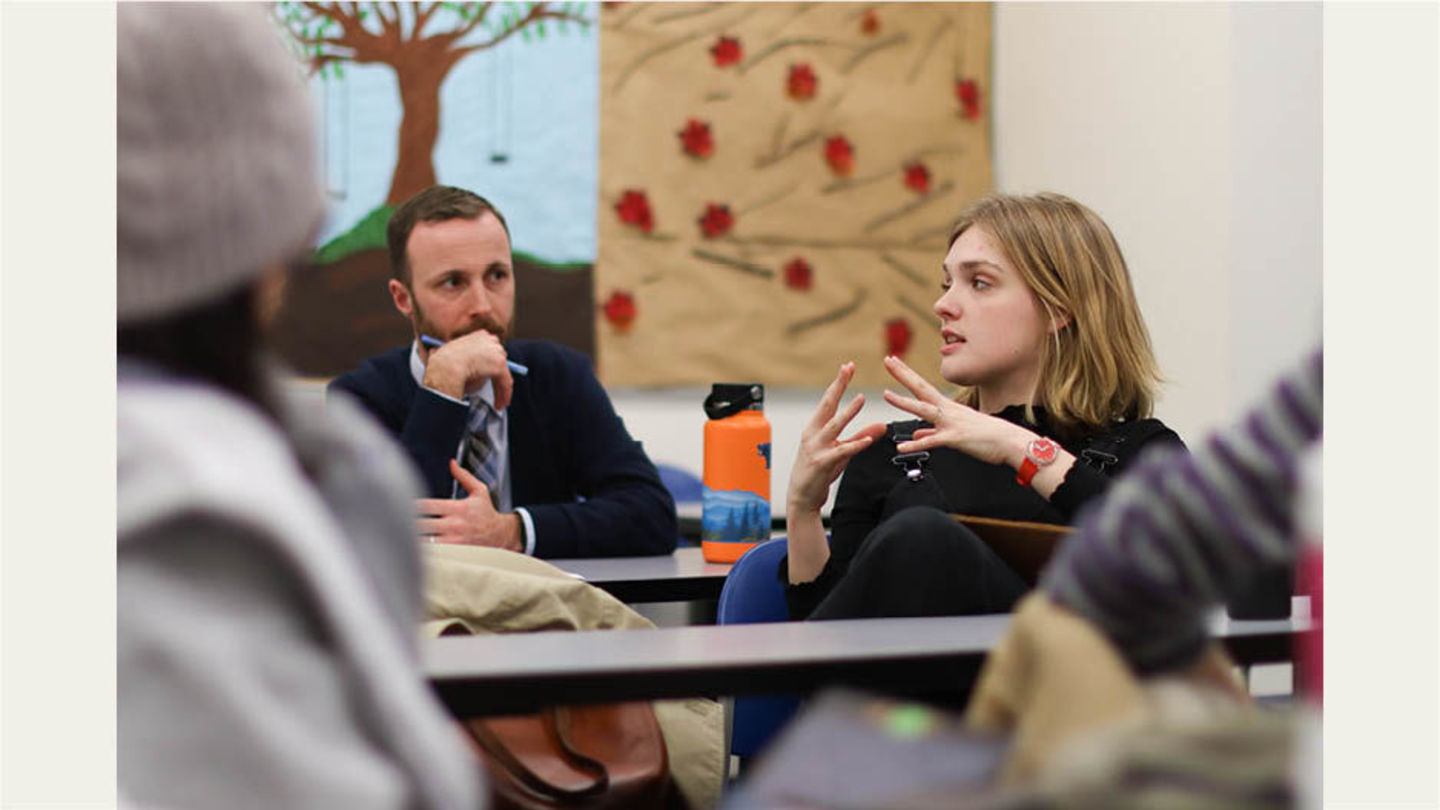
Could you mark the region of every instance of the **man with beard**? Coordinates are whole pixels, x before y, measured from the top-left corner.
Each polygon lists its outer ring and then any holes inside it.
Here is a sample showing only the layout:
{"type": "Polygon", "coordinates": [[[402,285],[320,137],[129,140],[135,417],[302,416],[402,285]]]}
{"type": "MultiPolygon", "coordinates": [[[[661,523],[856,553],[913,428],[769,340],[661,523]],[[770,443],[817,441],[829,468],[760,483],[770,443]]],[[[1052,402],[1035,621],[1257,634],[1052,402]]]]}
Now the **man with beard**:
{"type": "Polygon", "coordinates": [[[387,284],[396,308],[413,323],[413,342],[369,359],[332,382],[328,390],[351,393],[397,437],[419,467],[431,497],[419,500],[421,538],[430,542],[493,546],[545,558],[667,554],[676,547],[677,527],[673,501],[639,443],[629,435],[583,354],[545,341],[509,339],[516,289],[508,228],[501,213],[484,198],[463,189],[434,185],[401,204],[388,223],[387,239],[393,277],[387,284]]]}

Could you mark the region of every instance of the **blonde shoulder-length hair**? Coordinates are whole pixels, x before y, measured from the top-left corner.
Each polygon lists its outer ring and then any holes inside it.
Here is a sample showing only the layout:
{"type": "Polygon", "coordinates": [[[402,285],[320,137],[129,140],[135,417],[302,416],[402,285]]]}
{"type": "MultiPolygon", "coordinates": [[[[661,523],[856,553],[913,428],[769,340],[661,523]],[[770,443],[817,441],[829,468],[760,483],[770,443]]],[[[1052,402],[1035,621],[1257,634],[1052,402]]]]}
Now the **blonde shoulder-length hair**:
{"type": "MultiPolygon", "coordinates": [[[[1044,344],[1036,388],[1025,410],[1033,420],[1032,405],[1041,405],[1062,430],[1098,429],[1121,420],[1150,417],[1161,378],[1135,296],[1127,266],[1113,233],[1096,213],[1073,199],[1049,192],[1023,196],[993,194],[975,201],[964,209],[951,233],[950,245],[970,227],[980,227],[995,240],[1045,311],[1047,323],[1062,323],[1044,344]]],[[[978,403],[978,391],[963,388],[959,398],[973,406],[978,403]]]]}

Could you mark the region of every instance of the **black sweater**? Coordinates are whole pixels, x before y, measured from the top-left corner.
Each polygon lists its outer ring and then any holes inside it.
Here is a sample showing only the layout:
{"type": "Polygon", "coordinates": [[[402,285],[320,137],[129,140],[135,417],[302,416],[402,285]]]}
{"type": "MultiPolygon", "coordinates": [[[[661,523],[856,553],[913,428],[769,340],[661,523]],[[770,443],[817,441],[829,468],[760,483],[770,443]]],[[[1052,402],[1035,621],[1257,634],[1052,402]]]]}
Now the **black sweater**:
{"type": "Polygon", "coordinates": [[[1007,465],[992,465],[950,448],[931,449],[922,482],[907,481],[903,467],[891,461],[897,455],[895,434],[905,435],[930,424],[917,421],[891,423],[886,434],[852,459],[841,479],[831,518],[831,555],[818,577],[810,582],[788,585],[788,557],[781,561],[779,574],[786,583],[786,596],[792,618],[807,617],[847,571],[851,560],[867,536],[885,519],[909,505],[928,505],[956,514],[1055,524],[1072,524],[1082,506],[1106,491],[1111,477],[1126,470],[1147,446],[1163,444],[1184,446],[1179,435],[1155,418],[1118,423],[1103,432],[1069,436],[1057,430],[1041,408],[1034,408],[1036,424],[1025,421],[1024,407],[1016,404],[995,415],[1057,441],[1078,459],[1049,501],[1030,488],[1017,485],[1015,470],[1007,465]]]}

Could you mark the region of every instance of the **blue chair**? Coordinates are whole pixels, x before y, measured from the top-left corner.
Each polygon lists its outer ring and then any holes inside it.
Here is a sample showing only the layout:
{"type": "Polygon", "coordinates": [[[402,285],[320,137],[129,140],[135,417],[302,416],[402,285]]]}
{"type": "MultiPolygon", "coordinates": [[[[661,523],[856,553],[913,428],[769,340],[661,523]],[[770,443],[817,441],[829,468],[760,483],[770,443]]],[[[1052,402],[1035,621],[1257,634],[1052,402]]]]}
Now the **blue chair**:
{"type": "Polygon", "coordinates": [[[685,502],[700,502],[703,497],[703,484],[700,478],[687,470],[679,467],[665,464],[656,464],[662,483],[671,494],[673,499],[678,503],[685,502]]]}
{"type": "MultiPolygon", "coordinates": [[[[716,621],[719,625],[785,621],[789,619],[783,585],[776,575],[779,560],[786,554],[786,539],[778,536],[747,551],[734,565],[725,580],[718,604],[716,621]]],[[[759,753],[777,731],[787,723],[799,708],[800,699],[788,696],[742,696],[734,699],[731,715],[730,754],[746,758],[759,753]]]]}

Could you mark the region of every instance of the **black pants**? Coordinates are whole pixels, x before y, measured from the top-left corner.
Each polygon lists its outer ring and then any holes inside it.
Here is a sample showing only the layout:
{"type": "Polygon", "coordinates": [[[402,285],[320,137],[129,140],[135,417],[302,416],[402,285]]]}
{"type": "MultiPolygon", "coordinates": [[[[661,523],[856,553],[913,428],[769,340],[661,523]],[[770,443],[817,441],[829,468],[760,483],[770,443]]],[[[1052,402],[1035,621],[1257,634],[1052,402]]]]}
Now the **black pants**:
{"type": "MultiPolygon", "coordinates": [[[[976,615],[1010,612],[1029,586],[976,535],[942,511],[929,507],[912,507],[900,511],[876,527],[858,549],[843,577],[810,615],[811,621],[860,618],[976,615]]],[[[958,708],[965,704],[979,672],[978,662],[951,691],[908,695],[958,708]]]]}

